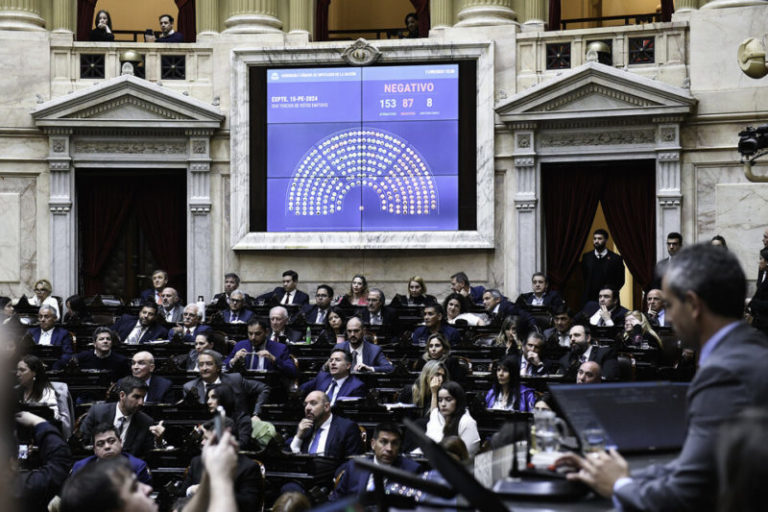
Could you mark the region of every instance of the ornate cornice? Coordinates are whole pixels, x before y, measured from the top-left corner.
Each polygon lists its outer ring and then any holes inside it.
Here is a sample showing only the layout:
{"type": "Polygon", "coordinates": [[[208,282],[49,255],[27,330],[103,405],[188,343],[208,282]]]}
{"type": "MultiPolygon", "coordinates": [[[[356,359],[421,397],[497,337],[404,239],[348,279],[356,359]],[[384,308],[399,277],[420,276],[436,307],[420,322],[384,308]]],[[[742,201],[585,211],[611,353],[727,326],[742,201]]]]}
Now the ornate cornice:
{"type": "Polygon", "coordinates": [[[637,96],[616,89],[610,88],[600,84],[592,83],[584,86],[570,93],[561,96],[553,100],[543,104],[529,112],[548,112],[561,109],[561,107],[585,97],[593,95],[598,95],[618,100],[625,103],[629,106],[642,107],[656,106],[658,104],[637,96]]]}
{"type": "Polygon", "coordinates": [[[193,118],[173,111],[132,95],[124,95],[124,96],[108,101],[80,111],[75,112],[63,118],[68,119],[86,119],[93,118],[100,114],[115,110],[128,105],[140,108],[140,109],[166,119],[181,120],[188,120],[193,118]]]}
{"type": "Polygon", "coordinates": [[[624,145],[641,144],[650,144],[655,142],[656,138],[654,129],[642,129],[611,131],[576,132],[570,133],[545,133],[540,136],[540,147],[563,147],[586,146],[624,145]]]}
{"type": "Polygon", "coordinates": [[[158,142],[136,141],[132,142],[124,141],[81,141],[75,141],[73,153],[100,154],[107,154],[111,153],[122,154],[185,154],[187,150],[185,142],[158,142]]]}

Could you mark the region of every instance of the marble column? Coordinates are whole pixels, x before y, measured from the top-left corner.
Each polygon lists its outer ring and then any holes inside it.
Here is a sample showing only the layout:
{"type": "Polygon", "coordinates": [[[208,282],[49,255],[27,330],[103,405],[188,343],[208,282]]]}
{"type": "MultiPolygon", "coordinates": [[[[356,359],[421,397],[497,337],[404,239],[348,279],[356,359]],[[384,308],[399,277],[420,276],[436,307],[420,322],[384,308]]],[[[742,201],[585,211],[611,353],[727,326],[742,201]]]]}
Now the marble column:
{"type": "Polygon", "coordinates": [[[529,282],[532,274],[542,268],[542,256],[540,232],[540,210],[538,202],[539,186],[534,140],[534,125],[521,123],[515,126],[514,137],[514,163],[516,178],[516,190],[514,194],[514,210],[516,218],[516,231],[517,235],[514,247],[516,255],[517,264],[515,270],[517,287],[522,288],[523,284],[529,282]]]}
{"type": "Polygon", "coordinates": [[[512,8],[512,0],[460,0],[461,9],[459,11],[457,17],[459,21],[456,26],[466,27],[514,24],[517,16],[515,12],[512,8]]]}
{"type": "Polygon", "coordinates": [[[656,225],[657,240],[656,251],[657,261],[666,257],[666,234],[670,232],[681,232],[682,216],[681,165],[680,158],[679,123],[674,123],[669,120],[661,120],[657,126],[656,171],[657,216],[656,225]]]}
{"type": "Polygon", "coordinates": [[[53,0],[52,5],[52,12],[50,28],[55,31],[63,31],[74,32],[75,29],[74,24],[75,18],[72,8],[74,4],[69,0],[53,0]]]}
{"type": "Polygon", "coordinates": [[[431,29],[436,29],[441,28],[452,27],[454,23],[454,0],[430,0],[430,15],[431,29]]]}
{"type": "Polygon", "coordinates": [[[712,0],[708,1],[704,0],[700,0],[701,9],[711,9],[735,7],[741,7],[752,6],[765,5],[765,0],[712,0]]]}
{"type": "Polygon", "coordinates": [[[187,175],[188,185],[188,208],[187,265],[188,269],[187,278],[188,297],[195,298],[201,295],[208,301],[212,295],[212,266],[213,262],[211,240],[212,236],[210,174],[211,167],[210,142],[212,131],[206,130],[188,130],[189,142],[188,167],[187,175]]]}
{"type": "Polygon", "coordinates": [[[70,249],[76,247],[76,220],[72,209],[74,193],[74,175],[70,153],[70,144],[71,130],[65,129],[48,129],[49,145],[48,166],[50,175],[49,194],[50,230],[50,247],[63,249],[51,251],[51,280],[54,288],[61,296],[65,297],[77,292],[77,270],[76,251],[70,249]]]}
{"type": "Polygon", "coordinates": [[[226,33],[244,33],[248,34],[265,33],[281,33],[282,23],[277,16],[277,5],[278,0],[229,0],[229,16],[225,21],[226,33]]]}
{"type": "Polygon", "coordinates": [[[674,11],[677,12],[692,10],[698,9],[699,0],[675,0],[675,6],[674,11]]]}
{"type": "Polygon", "coordinates": [[[219,21],[217,0],[196,0],[196,9],[197,33],[198,39],[201,35],[205,36],[209,36],[217,34],[219,30],[219,21]]]}
{"type": "Polygon", "coordinates": [[[311,25],[312,21],[312,8],[315,3],[311,0],[290,0],[289,7],[289,29],[290,33],[300,33],[305,34],[310,33],[312,29],[311,25]]]}
{"type": "Polygon", "coordinates": [[[41,17],[40,0],[0,0],[0,30],[43,30],[45,23],[44,19],[41,17]]]}
{"type": "Polygon", "coordinates": [[[524,20],[523,29],[527,31],[543,31],[546,27],[547,0],[525,0],[524,9],[524,20]]]}

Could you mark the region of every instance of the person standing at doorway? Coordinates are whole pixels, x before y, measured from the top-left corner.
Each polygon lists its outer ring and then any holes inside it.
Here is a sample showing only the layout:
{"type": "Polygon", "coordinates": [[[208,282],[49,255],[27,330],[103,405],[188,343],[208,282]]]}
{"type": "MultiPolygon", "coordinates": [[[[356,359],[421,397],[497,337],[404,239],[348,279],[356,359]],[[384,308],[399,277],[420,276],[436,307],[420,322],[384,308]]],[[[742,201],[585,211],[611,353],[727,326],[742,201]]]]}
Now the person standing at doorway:
{"type": "Polygon", "coordinates": [[[598,301],[600,289],[608,288],[619,291],[625,283],[624,264],[622,257],[606,248],[606,244],[609,238],[607,231],[603,229],[596,229],[593,235],[593,241],[594,251],[587,252],[582,257],[582,271],[584,283],[584,293],[581,303],[585,304],[589,301],[598,301]]]}

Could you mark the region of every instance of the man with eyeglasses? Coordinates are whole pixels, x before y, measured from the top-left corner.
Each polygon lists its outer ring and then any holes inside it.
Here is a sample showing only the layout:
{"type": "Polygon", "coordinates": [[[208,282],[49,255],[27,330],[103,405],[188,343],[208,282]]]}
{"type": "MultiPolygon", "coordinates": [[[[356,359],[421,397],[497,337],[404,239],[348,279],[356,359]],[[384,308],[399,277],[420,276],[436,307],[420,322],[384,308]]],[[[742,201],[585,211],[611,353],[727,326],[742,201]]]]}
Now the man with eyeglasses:
{"type": "Polygon", "coordinates": [[[28,333],[32,338],[36,345],[51,346],[62,346],[62,355],[71,355],[73,352],[72,339],[70,333],[65,329],[54,325],[57,319],[56,312],[53,308],[47,305],[43,305],[39,310],[38,314],[39,326],[29,329],[28,333]]]}
{"type": "Polygon", "coordinates": [[[223,313],[223,318],[226,323],[248,323],[253,316],[253,312],[245,308],[245,294],[238,290],[234,290],[229,297],[229,309],[223,313]]]}
{"type": "Polygon", "coordinates": [[[190,303],[184,308],[181,325],[172,328],[169,332],[169,339],[176,335],[181,335],[183,343],[193,343],[197,334],[212,331],[209,326],[200,324],[202,318],[202,314],[195,303],[190,303]]]}
{"type": "Polygon", "coordinates": [[[307,309],[304,314],[307,323],[317,325],[324,325],[330,311],[331,301],[334,295],[333,288],[326,284],[322,284],[317,287],[315,298],[316,300],[315,305],[307,309]]]}
{"type": "Polygon", "coordinates": [[[123,451],[123,445],[116,426],[110,423],[102,423],[97,425],[92,434],[92,438],[94,455],[85,458],[77,461],[73,466],[71,472],[72,476],[88,465],[97,461],[118,457],[120,456],[126,459],[137,478],[141,482],[151,486],[151,475],[148,466],[145,461],[123,451]]]}

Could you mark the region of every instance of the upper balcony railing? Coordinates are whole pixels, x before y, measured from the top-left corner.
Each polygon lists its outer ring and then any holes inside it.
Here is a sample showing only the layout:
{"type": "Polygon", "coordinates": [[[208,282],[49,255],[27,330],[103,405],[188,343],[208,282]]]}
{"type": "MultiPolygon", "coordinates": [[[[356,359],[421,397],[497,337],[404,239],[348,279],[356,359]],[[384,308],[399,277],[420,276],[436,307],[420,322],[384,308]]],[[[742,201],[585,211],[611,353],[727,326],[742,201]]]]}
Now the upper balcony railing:
{"type": "Polygon", "coordinates": [[[585,23],[597,23],[600,27],[609,26],[616,26],[617,24],[609,23],[613,21],[623,21],[623,25],[639,25],[661,21],[661,13],[650,13],[648,14],[634,14],[610,16],[598,17],[592,17],[565,19],[560,21],[562,30],[568,30],[568,24],[585,23]]]}

